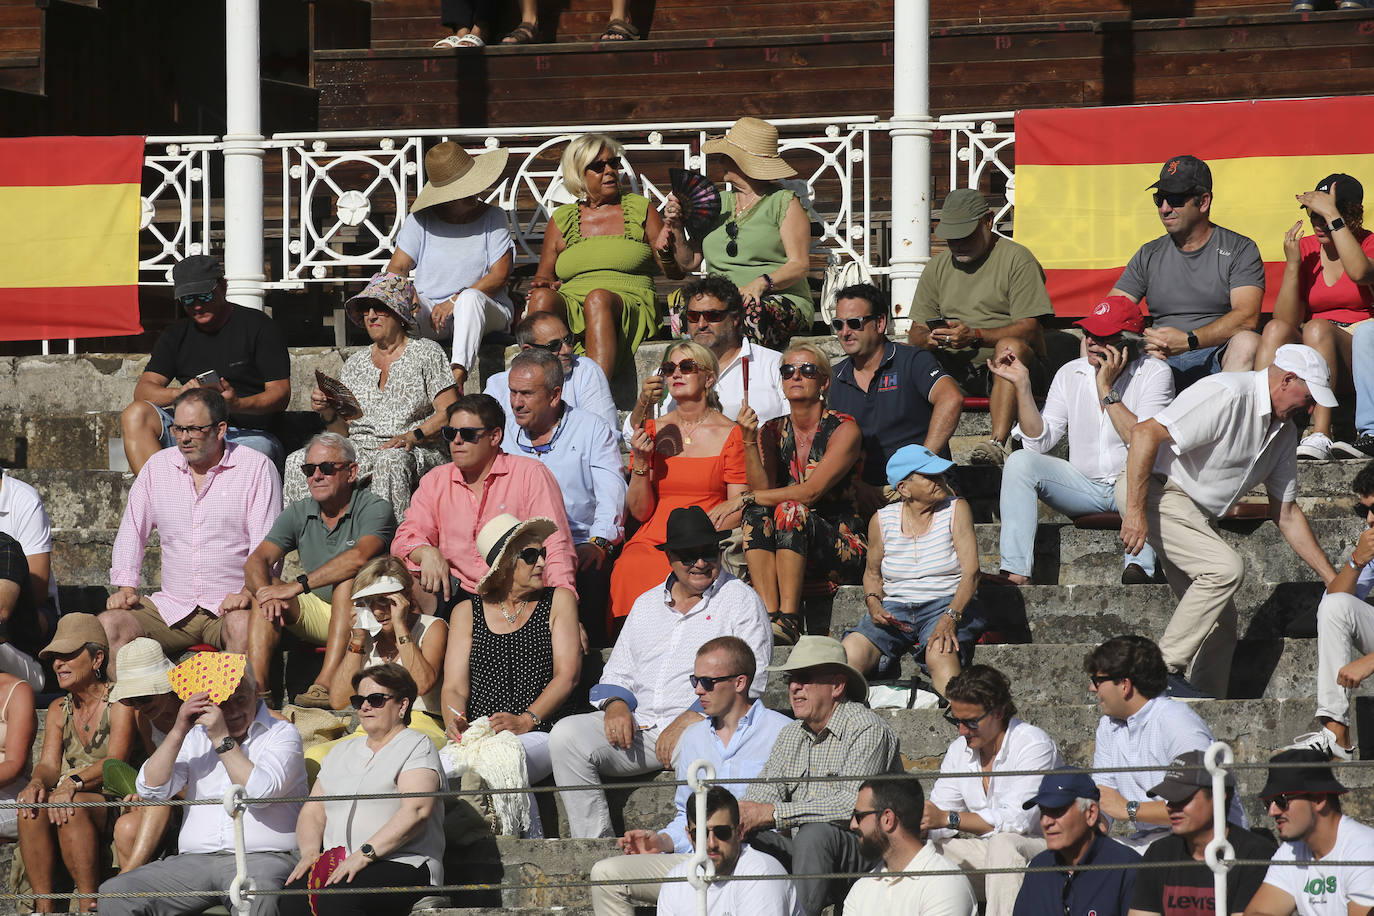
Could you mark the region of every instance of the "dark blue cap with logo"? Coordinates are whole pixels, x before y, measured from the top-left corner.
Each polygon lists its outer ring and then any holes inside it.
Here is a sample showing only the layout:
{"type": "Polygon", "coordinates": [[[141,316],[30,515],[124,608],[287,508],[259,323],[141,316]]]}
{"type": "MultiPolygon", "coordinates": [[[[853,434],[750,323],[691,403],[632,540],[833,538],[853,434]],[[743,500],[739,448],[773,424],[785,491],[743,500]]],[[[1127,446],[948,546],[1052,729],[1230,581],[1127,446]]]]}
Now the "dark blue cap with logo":
{"type": "Polygon", "coordinates": [[[1099,801],[1100,793],[1090,774],[1081,770],[1067,769],[1045,774],[1036,795],[1023,804],[1023,809],[1029,809],[1037,805],[1048,808],[1058,808],[1069,804],[1078,798],[1088,798],[1099,801]]]}

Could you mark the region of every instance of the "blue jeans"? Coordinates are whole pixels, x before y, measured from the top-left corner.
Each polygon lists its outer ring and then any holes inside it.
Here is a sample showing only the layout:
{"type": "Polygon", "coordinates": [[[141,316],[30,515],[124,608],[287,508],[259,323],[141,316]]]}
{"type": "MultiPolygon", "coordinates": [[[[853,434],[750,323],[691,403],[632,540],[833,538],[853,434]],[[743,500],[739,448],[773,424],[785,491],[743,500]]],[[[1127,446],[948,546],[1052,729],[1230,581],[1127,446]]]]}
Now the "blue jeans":
{"type": "Polygon", "coordinates": [[[1214,347],[1204,347],[1165,358],[1173,371],[1176,391],[1180,392],[1201,379],[1221,371],[1223,345],[1214,347]]]}
{"type": "MultiPolygon", "coordinates": [[[[227,430],[226,441],[245,446],[270,457],[280,474],[283,470],[286,453],[280,441],[273,435],[263,430],[237,427],[230,425],[227,430]]],[[[176,444],[169,427],[173,424],[173,416],[171,412],[156,405],[152,405],[160,414],[162,421],[162,431],[159,439],[161,447],[168,448],[176,444]]]]}
{"type": "Polygon", "coordinates": [[[1353,332],[1352,355],[1351,365],[1356,394],[1355,415],[1355,423],[1358,434],[1374,433],[1374,321],[1358,325],[1353,332]]]}
{"type": "MultiPolygon", "coordinates": [[[[1117,511],[1113,485],[1094,481],[1086,477],[1065,460],[1023,448],[1010,453],[1003,468],[1000,505],[1001,523],[1000,548],[1002,569],[1011,574],[1030,576],[1033,564],[1033,548],[1038,518],[1038,501],[1042,500],[1052,508],[1072,517],[1107,511],[1117,511]]],[[[1155,570],[1155,553],[1147,543],[1137,555],[1125,555],[1123,566],[1136,562],[1152,577],[1155,570]]]]}

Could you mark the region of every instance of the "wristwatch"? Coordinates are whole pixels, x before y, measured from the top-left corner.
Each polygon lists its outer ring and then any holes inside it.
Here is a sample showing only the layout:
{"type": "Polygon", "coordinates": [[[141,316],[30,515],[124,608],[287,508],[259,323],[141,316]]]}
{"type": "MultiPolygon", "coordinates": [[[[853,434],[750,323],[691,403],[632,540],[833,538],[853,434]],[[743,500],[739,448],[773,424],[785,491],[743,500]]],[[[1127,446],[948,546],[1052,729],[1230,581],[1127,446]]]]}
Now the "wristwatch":
{"type": "Polygon", "coordinates": [[[222,755],[230,751],[236,747],[238,743],[232,736],[227,736],[219,744],[214,747],[214,750],[217,755],[222,755]]]}
{"type": "Polygon", "coordinates": [[[82,791],[85,787],[85,783],[78,773],[74,772],[66,777],[68,781],[72,782],[78,791],[82,791]]]}
{"type": "Polygon", "coordinates": [[[374,847],[369,843],[365,843],[360,846],[358,851],[365,857],[372,861],[377,861],[378,856],[374,847]]]}
{"type": "Polygon", "coordinates": [[[1137,816],[1140,805],[1140,801],[1128,801],[1126,804],[1126,810],[1128,818],[1133,829],[1135,829],[1137,820],[1137,816]]]}
{"type": "Polygon", "coordinates": [[[304,573],[295,578],[295,581],[303,588],[303,594],[311,592],[311,589],[308,580],[310,574],[304,573]]]}
{"type": "Polygon", "coordinates": [[[1339,216],[1327,222],[1328,233],[1332,233],[1346,227],[1346,222],[1339,216]]]}
{"type": "Polygon", "coordinates": [[[1122,399],[1121,395],[1117,390],[1113,389],[1100,400],[1103,407],[1107,407],[1113,404],[1121,403],[1122,399]]]}
{"type": "Polygon", "coordinates": [[[743,491],[740,495],[741,505],[746,506],[755,505],[755,494],[753,489],[743,491]]]}
{"type": "Polygon", "coordinates": [[[949,811],[947,814],[947,824],[950,829],[957,831],[960,829],[960,813],[956,811],[949,811]]]}
{"type": "Polygon", "coordinates": [[[609,554],[613,545],[608,539],[597,536],[592,536],[587,542],[598,548],[605,554],[609,554]]]}
{"type": "Polygon", "coordinates": [[[1188,349],[1191,351],[1198,349],[1200,345],[1200,341],[1195,333],[1190,330],[1187,334],[1188,349]]]}
{"type": "Polygon", "coordinates": [[[526,709],[523,714],[531,718],[536,727],[543,725],[543,720],[531,709],[526,709]]]}

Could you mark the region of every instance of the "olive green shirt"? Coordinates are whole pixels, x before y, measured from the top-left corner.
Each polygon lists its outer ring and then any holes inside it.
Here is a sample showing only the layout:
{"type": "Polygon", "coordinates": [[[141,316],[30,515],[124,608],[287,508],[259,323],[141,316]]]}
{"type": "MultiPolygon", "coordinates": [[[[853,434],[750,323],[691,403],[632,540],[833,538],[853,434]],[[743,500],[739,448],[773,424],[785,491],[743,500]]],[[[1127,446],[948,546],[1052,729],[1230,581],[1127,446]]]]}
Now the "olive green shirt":
{"type": "MultiPolygon", "coordinates": [[[[390,502],[365,488],[355,488],[346,511],[332,530],[322,520],[318,503],[310,496],[287,505],[274,523],[265,539],[288,553],[295,549],[298,553],[301,566],[307,571],[314,571],[340,554],[354,547],[361,537],[371,535],[381,539],[384,551],[388,549],[396,529],[394,511],[390,502]]],[[[333,586],[324,585],[312,588],[312,592],[326,602],[331,601],[333,586]]]]}
{"type": "Polygon", "coordinates": [[[971,265],[958,265],[947,250],[932,258],[920,277],[910,316],[914,321],[925,323],[940,317],[957,320],[974,329],[1003,327],[1018,320],[1053,315],[1053,308],[1046,290],[1044,270],[1029,249],[1009,239],[997,237],[993,248],[982,260],[971,265]]]}

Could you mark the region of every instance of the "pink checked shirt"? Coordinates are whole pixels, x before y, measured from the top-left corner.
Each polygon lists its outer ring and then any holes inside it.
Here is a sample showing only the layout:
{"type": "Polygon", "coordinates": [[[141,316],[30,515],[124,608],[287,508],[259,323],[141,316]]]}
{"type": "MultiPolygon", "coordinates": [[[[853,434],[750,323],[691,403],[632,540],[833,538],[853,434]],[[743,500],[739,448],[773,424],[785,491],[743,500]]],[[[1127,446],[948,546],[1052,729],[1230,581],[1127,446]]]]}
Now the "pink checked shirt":
{"type": "Polygon", "coordinates": [[[149,459],[133,484],[112,553],[111,584],[138,588],[145,546],[152,529],[157,528],[161,543],[161,589],[149,597],[169,627],[177,624],[199,607],[217,615],[225,597],[244,589],[243,565],[251,552],[263,541],[281,510],[282,491],[279,475],[269,458],[247,447],[228,444],[220,462],[208,471],[202,491],[197,494],[189,466],[176,446],[160,450],[149,459]]]}
{"type": "MultiPolygon", "coordinates": [[[[562,494],[552,473],[539,460],[500,453],[495,459],[479,500],[465,482],[460,470],[450,462],[424,475],[392,543],[392,554],[405,559],[417,546],[437,546],[449,563],[450,570],[466,591],[475,592],[477,583],[490,569],[485,559],[476,549],[476,536],[485,523],[506,512],[522,520],[540,516],[554,520],[558,529],[546,540],[547,558],[543,580],[545,584],[575,590],[576,556],[566,517],[562,494]]],[[[412,570],[419,568],[406,560],[412,570]]]]}

